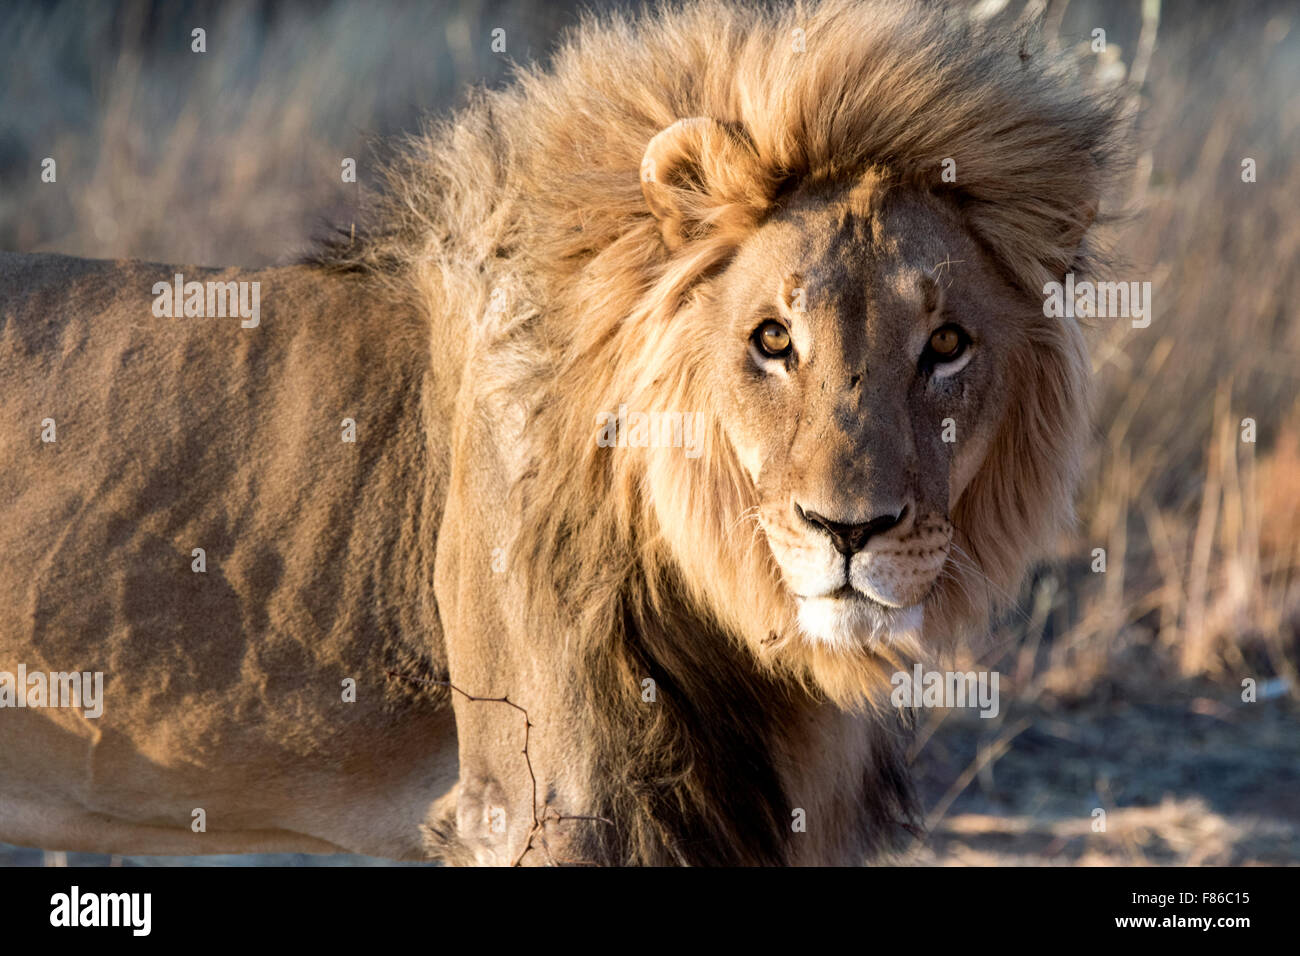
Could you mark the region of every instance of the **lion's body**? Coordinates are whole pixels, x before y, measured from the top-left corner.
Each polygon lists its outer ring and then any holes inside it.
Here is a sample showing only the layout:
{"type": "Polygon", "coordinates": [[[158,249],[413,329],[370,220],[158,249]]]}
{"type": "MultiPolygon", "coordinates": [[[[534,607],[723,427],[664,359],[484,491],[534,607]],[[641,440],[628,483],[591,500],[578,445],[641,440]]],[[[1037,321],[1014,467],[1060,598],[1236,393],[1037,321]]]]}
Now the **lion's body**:
{"type": "Polygon", "coordinates": [[[349,848],[398,857],[416,855],[427,805],[455,782],[454,729],[444,706],[374,680],[384,666],[429,675],[442,646],[430,586],[431,544],[441,508],[445,464],[432,459],[424,427],[424,333],[421,325],[359,293],[357,280],[330,279],[302,267],[251,273],[0,255],[0,379],[5,385],[2,473],[7,498],[0,536],[4,565],[0,606],[0,670],[104,672],[106,705],[98,720],[54,708],[0,710],[0,836],[12,842],[110,852],[184,853],[349,848]],[[179,271],[197,281],[220,275],[261,282],[264,308],[259,329],[242,329],[238,318],[170,319],[152,315],[150,288],[179,271]],[[343,704],[341,681],[350,676],[364,686],[356,704],[343,704]],[[193,809],[203,807],[211,824],[206,834],[189,829],[193,809]],[[345,416],[360,423],[355,445],[340,440],[345,416]],[[192,548],[206,551],[206,572],[193,572],[192,548]],[[40,441],[41,422],[54,419],[54,443],[40,441]],[[357,819],[370,793],[374,820],[357,819]]]}
{"type": "Polygon", "coordinates": [[[1077,328],[1044,320],[1034,294],[1044,280],[1086,262],[1080,243],[1106,163],[1115,116],[1017,46],[907,5],[828,3],[813,11],[768,14],[707,2],[645,25],[586,25],[547,72],[530,72],[424,138],[392,170],[374,232],[299,267],[233,276],[263,282],[263,322],[152,316],[148,290],[181,269],[5,257],[0,304],[6,447],[0,666],[106,672],[106,707],[98,722],[55,710],[0,711],[0,838],[55,847],[161,852],[328,848],[482,862],[817,863],[858,861],[895,843],[913,815],[897,716],[874,709],[896,663],[977,627],[1067,517],[1086,415],[1086,365],[1077,328]],[[812,525],[782,526],[814,473],[823,492],[874,514],[890,494],[896,522],[858,557],[919,584],[858,641],[853,616],[795,614],[802,548],[830,548],[812,525]],[[809,284],[813,305],[785,316],[799,339],[820,335],[821,362],[758,378],[721,329],[789,278],[809,284]],[[600,446],[593,420],[617,406],[703,414],[701,452],[600,446]],[[941,309],[977,329],[982,349],[960,386],[913,383],[915,360],[875,357],[925,339],[941,309]],[[938,416],[953,414],[969,429],[956,449],[937,440],[938,416]],[[943,565],[955,534],[981,557],[983,580],[967,562],[943,565]],[[829,424],[801,439],[793,400],[829,424]],[[751,379],[733,395],[724,375],[740,362],[751,379]],[[944,157],[956,157],[957,184],[939,179],[944,157]],[[207,548],[207,572],[190,571],[194,547],[207,548]],[[58,422],[57,443],[38,440],[45,418],[58,422]],[[206,810],[207,833],[188,831],[197,807],[206,810]],[[341,441],[342,419],[356,420],[356,443],[341,441]],[[357,703],[343,703],[341,683],[356,679],[357,703]],[[931,275],[942,262],[947,307],[931,275]],[[642,159],[664,162],[662,187],[642,159]]]}

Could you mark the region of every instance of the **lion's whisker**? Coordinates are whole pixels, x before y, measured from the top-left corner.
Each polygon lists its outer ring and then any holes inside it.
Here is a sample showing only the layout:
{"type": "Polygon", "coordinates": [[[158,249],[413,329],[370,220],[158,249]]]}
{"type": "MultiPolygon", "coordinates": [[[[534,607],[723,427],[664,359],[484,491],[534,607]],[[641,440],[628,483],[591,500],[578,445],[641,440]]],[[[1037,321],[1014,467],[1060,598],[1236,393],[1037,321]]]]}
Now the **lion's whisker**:
{"type": "MultiPolygon", "coordinates": [[[[968,552],[953,539],[949,557],[955,566],[979,577],[987,590],[996,591],[1003,603],[1013,614],[1027,622],[1030,618],[1018,605],[1018,596],[1010,593],[994,583],[983,569],[982,560],[968,552]],[[967,558],[966,562],[960,561],[962,557],[967,558]]],[[[990,596],[985,596],[990,608],[995,605],[990,596]]],[[[968,541],[974,549],[974,543],[967,537],[968,541]]]]}

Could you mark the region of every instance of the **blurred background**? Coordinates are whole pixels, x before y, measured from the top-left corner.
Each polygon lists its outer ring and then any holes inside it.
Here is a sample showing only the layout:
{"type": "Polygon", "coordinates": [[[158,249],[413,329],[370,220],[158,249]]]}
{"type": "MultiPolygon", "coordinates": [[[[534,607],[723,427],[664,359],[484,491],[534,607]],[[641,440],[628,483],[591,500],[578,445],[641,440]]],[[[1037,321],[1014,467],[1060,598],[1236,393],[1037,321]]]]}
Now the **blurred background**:
{"type": "MultiPolygon", "coordinates": [[[[1000,671],[1002,711],[991,721],[968,711],[922,710],[913,754],[932,831],[901,862],[955,864],[1201,864],[1300,863],[1300,283],[1300,3],[1199,0],[985,0],[967,5],[971,16],[1008,22],[1039,15],[1049,42],[1084,56],[1091,82],[1122,88],[1134,106],[1135,165],[1103,207],[1120,279],[1153,282],[1154,316],[1149,328],[1101,322],[1089,331],[1101,398],[1078,526],[1027,586],[1016,609],[962,665],[1000,671]],[[1096,548],[1105,548],[1106,571],[1094,571],[1096,548]],[[1253,160],[1254,182],[1242,181],[1246,159],[1253,160]]],[[[292,260],[327,226],[354,220],[380,160],[424,115],[454,109],[474,86],[506,83],[512,64],[545,58],[582,9],[566,0],[458,0],[454,2],[177,2],[11,3],[0,20],[0,248],[188,264],[257,266],[292,260]],[[342,158],[357,159],[358,184],[340,182],[342,158]],[[57,185],[39,180],[44,157],[57,159],[57,185]],[[206,54],[191,53],[192,29],[205,29],[206,54]],[[504,30],[505,52],[491,49],[497,29],[504,30]]],[[[0,847],[0,863],[129,865],[163,861],[0,847]]],[[[361,857],[192,857],[192,863],[366,863],[361,857]]]]}

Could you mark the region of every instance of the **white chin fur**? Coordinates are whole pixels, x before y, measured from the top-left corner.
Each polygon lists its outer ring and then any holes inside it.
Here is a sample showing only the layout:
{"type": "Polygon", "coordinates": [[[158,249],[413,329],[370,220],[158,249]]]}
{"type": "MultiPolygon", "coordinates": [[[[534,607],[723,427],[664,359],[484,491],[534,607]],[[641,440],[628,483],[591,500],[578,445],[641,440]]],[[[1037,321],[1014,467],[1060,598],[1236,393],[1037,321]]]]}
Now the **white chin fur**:
{"type": "Polygon", "coordinates": [[[879,641],[910,644],[919,641],[924,609],[920,604],[896,610],[887,610],[869,601],[822,597],[799,599],[798,623],[804,635],[810,639],[840,650],[859,649],[879,641]]]}

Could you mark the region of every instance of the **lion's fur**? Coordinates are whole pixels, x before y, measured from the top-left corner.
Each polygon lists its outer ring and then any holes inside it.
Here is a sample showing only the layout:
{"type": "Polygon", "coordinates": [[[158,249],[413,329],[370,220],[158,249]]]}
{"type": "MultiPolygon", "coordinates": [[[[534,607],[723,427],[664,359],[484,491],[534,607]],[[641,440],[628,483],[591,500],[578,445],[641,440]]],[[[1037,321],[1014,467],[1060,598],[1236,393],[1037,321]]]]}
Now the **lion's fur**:
{"type": "Polygon", "coordinates": [[[0,708],[0,840],[46,848],[112,853],[359,852],[414,859],[429,804],[456,782],[455,733],[444,696],[383,677],[388,668],[418,677],[444,677],[446,662],[433,605],[430,541],[438,532],[446,482],[444,456],[424,422],[447,416],[426,384],[427,333],[419,315],[388,307],[360,277],[323,278],[317,269],[298,266],[256,272],[0,253],[0,382],[4,382],[0,478],[8,492],[0,506],[0,669],[102,672],[103,715],[92,720],[70,709],[0,708]],[[180,271],[191,280],[259,281],[264,307],[256,330],[224,318],[161,318],[151,313],[151,287],[180,271]],[[344,417],[357,421],[357,443],[339,440],[344,417]],[[207,812],[207,832],[190,830],[196,806],[207,812]],[[345,678],[359,684],[356,704],[341,699],[345,678]],[[39,438],[46,418],[58,426],[51,443],[39,438]],[[206,569],[194,572],[195,548],[204,549],[206,569]]]}
{"type": "MultiPolygon", "coordinates": [[[[1083,234],[1114,158],[1118,111],[1043,53],[1031,35],[986,33],[944,9],[904,2],[842,0],[778,9],[707,0],[641,18],[587,22],[544,68],[525,68],[507,89],[482,93],[458,116],[413,139],[388,172],[369,233],[320,251],[318,267],[360,272],[392,302],[415,306],[429,323],[430,383],[438,408],[456,407],[447,521],[438,541],[438,601],[453,681],[459,662],[479,653],[474,694],[508,694],[539,717],[534,764],[556,775],[566,760],[587,780],[558,794],[564,812],[608,817],[614,825],[584,824],[570,841],[576,857],[603,862],[741,863],[855,859],[890,845],[914,811],[893,716],[848,713],[878,702],[888,674],[922,647],[848,654],[797,639],[773,559],[743,518],[754,503],[749,480],[714,419],[708,422],[702,457],[609,455],[595,445],[593,415],[624,402],[643,409],[712,409],[698,371],[709,362],[680,307],[790,195],[818,184],[850,184],[870,174],[885,187],[923,188],[950,204],[1020,297],[1007,308],[1031,315],[1046,280],[1090,268],[1094,256],[1083,234]],[[671,253],[643,198],[638,169],[649,140],[679,118],[716,118],[755,158],[705,167],[692,214],[703,226],[671,253]],[[524,607],[487,611],[508,599],[471,567],[490,546],[468,526],[497,520],[497,511],[511,514],[510,573],[524,607]],[[791,846],[790,806],[815,807],[822,835],[791,846]],[[647,708],[639,695],[645,677],[656,679],[660,703],[647,708]],[[956,160],[957,182],[940,180],[943,159],[956,160]],[[792,49],[796,28],[807,38],[802,53],[792,49]]],[[[951,516],[972,562],[955,566],[927,613],[926,643],[940,648],[984,621],[1017,588],[1026,563],[1068,518],[1086,420],[1088,367],[1077,328],[1039,321],[1021,353],[1004,428],[951,516]]],[[[500,755],[477,761],[474,704],[455,699],[461,756],[460,799],[504,776],[500,755]]],[[[462,822],[476,815],[463,807],[432,822],[429,846],[450,859],[481,858],[462,822]]]]}
{"type": "MultiPolygon", "coordinates": [[[[1044,53],[1033,35],[984,32],[960,15],[904,2],[832,2],[775,10],[709,1],[647,18],[586,25],[559,51],[551,68],[524,70],[516,86],[484,96],[453,122],[424,137],[394,173],[384,232],[343,260],[397,267],[439,316],[483,316],[492,288],[507,290],[507,318],[488,333],[490,384],[517,400],[528,415],[532,466],[516,485],[524,517],[512,559],[534,587],[535,613],[567,619],[595,671],[619,670],[624,681],[651,668],[639,655],[661,660],[680,652],[678,637],[645,623],[675,612],[710,620],[767,666],[749,680],[794,680],[849,707],[871,695],[895,664],[881,656],[837,654],[788,638],[788,613],[769,554],[737,526],[752,501],[746,478],[713,422],[700,469],[673,457],[604,456],[592,441],[592,411],[626,402],[640,408],[709,409],[694,372],[712,357],[691,352],[692,330],[674,326],[677,307],[791,191],[816,181],[849,181],[874,168],[891,182],[923,186],[958,206],[969,228],[1025,298],[1011,308],[1038,309],[1043,284],[1069,270],[1087,274],[1097,259],[1084,234],[1104,182],[1117,166],[1118,108],[1044,53]],[[640,194],[637,171],[646,144],[660,129],[689,115],[714,117],[751,145],[758,162],[704,170],[709,188],[697,215],[712,228],[669,255],[640,194]],[[686,548],[668,546],[673,524],[690,529],[686,548]],[[940,181],[940,163],[956,160],[957,182],[940,181]],[[658,631],[660,647],[628,645],[658,631]],[[791,49],[796,27],[807,37],[803,53],[791,49]]],[[[1080,334],[1074,325],[1041,323],[1021,354],[1006,425],[952,516],[968,560],[953,569],[926,617],[934,645],[984,624],[990,611],[1014,595],[1027,563],[1069,518],[1088,412],[1089,369],[1080,334]]],[[[660,768],[691,744],[666,725],[646,728],[637,773],[660,768]]],[[[689,668],[720,660],[721,640],[689,668]]],[[[634,718],[611,707],[611,722],[634,718]]],[[[695,694],[718,693],[707,681],[695,694]]]]}
{"type": "MultiPolygon", "coordinates": [[[[1033,36],[985,33],[957,15],[908,3],[827,3],[774,11],[710,1],[634,22],[618,19],[579,30],[547,70],[526,69],[515,87],[485,95],[455,121],[425,137],[394,173],[385,231],[350,258],[397,267],[438,316],[483,316],[493,287],[507,291],[507,316],[486,335],[491,385],[511,395],[528,414],[532,465],[515,486],[523,516],[512,559],[533,587],[534,612],[572,622],[594,696],[683,656],[683,642],[664,616],[716,622],[716,643],[705,641],[668,679],[695,683],[688,696],[703,713],[723,685],[748,700],[727,702],[761,723],[754,681],[770,703],[788,692],[787,679],[851,706],[878,688],[895,663],[877,655],[841,656],[789,638],[788,614],[771,561],[759,542],[734,531],[752,501],[746,478],[712,422],[701,469],[671,457],[603,456],[591,440],[591,412],[625,402],[639,408],[710,408],[694,372],[712,357],[691,352],[692,330],[673,327],[677,307],[791,191],[814,181],[848,181],[875,167],[892,182],[920,185],[958,205],[970,229],[1026,298],[1014,307],[1032,308],[1045,281],[1094,265],[1085,221],[1117,159],[1118,110],[1041,50],[1033,36]],[[688,115],[718,118],[752,146],[758,162],[704,170],[708,194],[697,216],[712,228],[670,256],[641,197],[637,172],[646,144],[659,130],[688,115]],[[747,645],[767,667],[722,682],[698,678],[724,660],[727,640],[747,645]],[[686,547],[669,547],[673,523],[690,529],[686,547]],[[957,183],[940,181],[943,159],[956,160],[957,183]],[[795,28],[805,31],[805,50],[792,49],[795,28]]],[[[952,517],[968,559],[950,574],[926,621],[935,644],[984,624],[990,611],[1015,593],[1027,562],[1068,519],[1088,410],[1088,367],[1079,331],[1071,325],[1041,323],[1021,354],[1006,424],[952,517]]],[[[629,753],[624,721],[639,723],[636,708],[620,704],[593,722],[608,738],[601,751],[633,778],[704,772],[686,756],[708,723],[660,714],[629,753]]],[[[708,780],[680,786],[679,799],[710,801],[708,780]]],[[[644,833],[625,851],[653,859],[644,833]]],[[[633,817],[652,820],[664,812],[646,802],[633,817]]]]}

